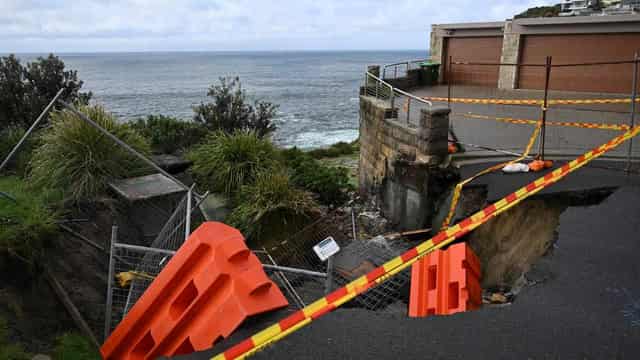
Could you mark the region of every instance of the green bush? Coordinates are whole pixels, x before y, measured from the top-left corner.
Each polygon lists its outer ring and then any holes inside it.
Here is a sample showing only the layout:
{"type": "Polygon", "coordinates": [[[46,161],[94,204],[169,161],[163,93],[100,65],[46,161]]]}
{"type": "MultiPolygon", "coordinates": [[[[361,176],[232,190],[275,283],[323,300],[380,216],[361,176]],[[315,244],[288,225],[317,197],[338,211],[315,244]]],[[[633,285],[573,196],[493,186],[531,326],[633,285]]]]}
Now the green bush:
{"type": "Polygon", "coordinates": [[[180,150],[186,149],[200,142],[207,134],[207,129],[202,125],[197,123],[184,121],[171,117],[162,115],[151,115],[144,119],[139,119],[130,125],[150,142],[152,150],[157,153],[172,154],[180,150]]]}
{"type": "Polygon", "coordinates": [[[53,199],[56,194],[40,192],[29,188],[22,179],[13,176],[0,177],[0,191],[6,195],[0,194],[0,250],[9,251],[31,261],[41,255],[44,246],[56,236],[57,228],[55,221],[55,213],[47,207],[47,203],[53,199]]]}
{"type": "Polygon", "coordinates": [[[277,113],[278,105],[263,101],[257,100],[252,106],[249,102],[248,96],[242,87],[239,77],[233,78],[220,78],[220,85],[210,85],[207,95],[213,100],[208,103],[203,103],[193,108],[194,112],[194,121],[202,124],[214,131],[221,131],[231,134],[238,130],[255,132],[261,138],[271,133],[276,130],[276,125],[272,122],[277,113]]]}
{"type": "Polygon", "coordinates": [[[307,152],[315,159],[330,158],[334,158],[342,156],[349,155],[359,152],[359,145],[358,140],[355,141],[350,143],[344,142],[339,142],[334,144],[327,148],[314,149],[307,152]]]}
{"type": "Polygon", "coordinates": [[[78,79],[76,70],[66,70],[64,62],[51,53],[47,58],[39,57],[34,61],[25,65],[21,64],[19,59],[12,55],[5,57],[0,57],[0,130],[12,125],[17,125],[25,128],[30,126],[59,90],[63,88],[64,90],[60,98],[67,102],[77,102],[87,103],[93,94],[79,92],[84,83],[78,79]]]}
{"type": "Polygon", "coordinates": [[[102,358],[99,353],[87,338],[79,335],[71,333],[67,333],[57,338],[52,358],[55,360],[89,360],[93,359],[97,360],[102,358]]]}
{"type": "Polygon", "coordinates": [[[238,228],[251,241],[259,241],[263,244],[271,240],[278,239],[282,240],[282,236],[290,234],[302,228],[306,223],[318,213],[317,205],[310,193],[299,189],[292,184],[288,175],[282,171],[277,170],[259,173],[253,184],[243,186],[237,195],[237,206],[226,219],[229,224],[238,228]]]}
{"type": "Polygon", "coordinates": [[[199,184],[206,186],[210,190],[230,195],[236,192],[241,186],[252,183],[259,172],[270,170],[277,165],[277,159],[278,151],[270,141],[261,138],[254,132],[237,131],[230,135],[219,131],[210,135],[199,145],[194,148],[186,157],[194,162],[191,169],[199,184]]]}
{"type": "MultiPolygon", "coordinates": [[[[77,201],[82,200],[90,200],[107,190],[109,180],[143,175],[150,170],[137,158],[92,127],[68,110],[51,112],[51,127],[43,132],[39,145],[34,152],[30,165],[30,179],[34,185],[41,188],[60,189],[66,199],[77,201]]],[[[78,110],[117,137],[142,153],[150,153],[148,142],[135,131],[128,126],[117,123],[113,116],[100,106],[81,106],[78,110]]]]}
{"type": "Polygon", "coordinates": [[[282,150],[284,160],[287,167],[291,169],[293,182],[300,187],[316,194],[320,203],[332,206],[338,206],[343,204],[348,198],[348,192],[353,190],[353,186],[349,183],[348,169],[341,167],[331,167],[324,165],[309,154],[302,151],[296,148],[282,150]]]}

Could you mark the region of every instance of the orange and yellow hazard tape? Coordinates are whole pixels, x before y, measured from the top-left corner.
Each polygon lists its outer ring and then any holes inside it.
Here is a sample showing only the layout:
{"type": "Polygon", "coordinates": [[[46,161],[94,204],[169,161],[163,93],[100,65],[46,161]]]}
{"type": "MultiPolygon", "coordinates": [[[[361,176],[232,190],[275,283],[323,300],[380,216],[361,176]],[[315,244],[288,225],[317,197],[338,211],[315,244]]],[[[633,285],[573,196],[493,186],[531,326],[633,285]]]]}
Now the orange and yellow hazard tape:
{"type": "MultiPolygon", "coordinates": [[[[557,126],[572,127],[592,129],[626,131],[629,129],[629,125],[621,124],[609,124],[585,122],[568,122],[546,121],[546,126],[557,126]]],[[[539,120],[525,119],[521,119],[506,117],[498,117],[469,113],[459,113],[458,115],[469,118],[478,119],[490,120],[514,124],[535,125],[539,123],[539,120]]]]}
{"type": "Polygon", "coordinates": [[[449,211],[442,225],[442,229],[448,228],[451,221],[454,216],[461,193],[463,187],[470,182],[481,176],[503,168],[505,166],[519,162],[527,158],[540,132],[542,122],[538,121],[536,126],[526,146],[522,155],[513,160],[495,165],[483,170],[459,183],[455,186],[449,211]]]}
{"type": "Polygon", "coordinates": [[[476,228],[490,219],[506,211],[520,202],[549,186],[603,154],[640,133],[640,126],[637,126],[616,137],[610,141],[584,154],[559,168],[552,171],[451,227],[440,232],[435,236],[366,274],[271,326],[215,356],[213,360],[243,359],[269,345],[296,331],[315,320],[337,308],[373,287],[383,282],[407,268],[424,256],[433,251],[442,248],[476,228]]]}
{"type": "MultiPolygon", "coordinates": [[[[420,97],[423,99],[438,102],[447,102],[473,104],[486,104],[509,105],[543,105],[543,100],[535,99],[509,99],[487,98],[457,98],[437,97],[420,97]]],[[[631,98],[610,98],[608,99],[564,99],[548,100],[547,105],[559,105],[582,104],[626,104],[631,103],[631,98]]],[[[640,97],[635,101],[640,103],[640,97]]]]}

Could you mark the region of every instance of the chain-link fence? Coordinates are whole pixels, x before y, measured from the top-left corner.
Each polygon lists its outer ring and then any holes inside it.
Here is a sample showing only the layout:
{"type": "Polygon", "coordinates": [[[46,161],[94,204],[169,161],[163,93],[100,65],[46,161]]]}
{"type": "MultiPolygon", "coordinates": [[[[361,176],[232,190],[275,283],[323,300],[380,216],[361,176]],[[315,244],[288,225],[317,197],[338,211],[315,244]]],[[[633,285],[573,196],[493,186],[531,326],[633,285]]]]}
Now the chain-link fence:
{"type": "Polygon", "coordinates": [[[190,235],[191,231],[204,220],[198,206],[202,198],[195,195],[192,186],[187,193],[180,201],[159,233],[149,246],[142,246],[125,243],[118,237],[117,228],[113,231],[109,267],[105,322],[105,339],[109,334],[132,308],[170,259],[190,235]]]}
{"type": "MultiPolygon", "coordinates": [[[[265,268],[290,301],[290,309],[295,310],[307,305],[331,291],[340,287],[373,269],[392,257],[400,254],[410,248],[411,244],[401,239],[397,239],[391,242],[381,236],[371,239],[359,239],[357,225],[353,212],[337,210],[316,221],[279,244],[254,251],[263,263],[311,271],[316,274],[277,271],[276,269],[265,268]],[[314,251],[313,246],[330,237],[340,245],[340,251],[329,260],[322,263],[314,251]]],[[[404,272],[379,286],[357,297],[350,305],[378,311],[385,311],[405,313],[410,273],[404,272]]]]}

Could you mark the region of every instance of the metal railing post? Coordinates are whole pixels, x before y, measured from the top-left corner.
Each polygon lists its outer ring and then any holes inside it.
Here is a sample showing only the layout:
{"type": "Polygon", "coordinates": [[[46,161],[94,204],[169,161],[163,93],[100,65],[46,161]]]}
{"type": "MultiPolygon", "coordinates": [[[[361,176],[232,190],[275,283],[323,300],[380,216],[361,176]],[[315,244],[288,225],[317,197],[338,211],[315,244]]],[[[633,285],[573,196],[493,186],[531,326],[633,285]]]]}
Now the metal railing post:
{"type": "Polygon", "coordinates": [[[112,304],[113,300],[112,295],[112,283],[114,276],[114,245],[117,241],[118,226],[112,226],[110,246],[110,252],[108,269],[107,286],[107,295],[105,312],[104,335],[105,342],[110,333],[111,328],[112,312],[112,304]]]}
{"type": "MultiPolygon", "coordinates": [[[[631,109],[630,128],[633,128],[635,125],[635,117],[636,105],[638,81],[638,68],[640,60],[638,52],[635,52],[634,59],[634,65],[632,85],[631,104],[631,109]]],[[[633,143],[633,137],[629,141],[627,159],[627,172],[629,173],[631,170],[631,162],[633,143]]]]}
{"type": "Polygon", "coordinates": [[[61,94],[63,93],[64,89],[60,89],[34,122],[25,133],[16,145],[12,149],[0,165],[0,172],[8,164],[10,160],[15,154],[30,135],[44,118],[51,108],[55,103],[61,94]]]}
{"type": "MultiPolygon", "coordinates": [[[[392,116],[395,109],[395,95],[393,87],[389,87],[390,97],[390,103],[392,112],[392,116]]],[[[397,114],[396,117],[397,119],[397,114]]]]}
{"type": "Polygon", "coordinates": [[[407,114],[406,121],[408,125],[410,122],[410,116],[411,102],[411,98],[407,98],[407,114]]]}

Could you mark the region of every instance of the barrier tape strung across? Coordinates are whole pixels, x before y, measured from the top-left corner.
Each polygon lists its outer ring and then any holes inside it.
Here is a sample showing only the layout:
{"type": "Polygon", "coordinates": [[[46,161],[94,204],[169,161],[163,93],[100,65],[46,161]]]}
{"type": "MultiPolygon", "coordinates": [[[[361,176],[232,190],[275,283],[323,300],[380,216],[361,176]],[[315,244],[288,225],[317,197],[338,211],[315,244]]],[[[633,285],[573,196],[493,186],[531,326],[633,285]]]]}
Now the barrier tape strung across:
{"type": "MultiPolygon", "coordinates": [[[[579,122],[568,122],[546,121],[546,126],[558,126],[594,129],[624,131],[629,130],[629,125],[623,124],[607,124],[601,123],[579,122]]],[[[457,113],[453,115],[458,115],[469,118],[491,120],[514,124],[535,125],[539,123],[539,120],[524,119],[520,119],[505,117],[499,117],[489,116],[471,113],[457,113]]]]}
{"type": "Polygon", "coordinates": [[[373,287],[406,269],[425,255],[447,245],[476,228],[490,219],[506,211],[528,197],[553,184],[601,155],[640,133],[640,126],[636,126],[610,141],[584,154],[559,168],[552,171],[451,227],[439,233],[435,236],[355,280],[273,325],[232,347],[226,351],[215,356],[213,360],[243,359],[268,345],[281,339],[337,308],[373,287]]]}
{"type": "MultiPolygon", "coordinates": [[[[474,104],[490,104],[513,105],[543,105],[543,100],[533,99],[508,99],[486,98],[453,98],[449,99],[446,97],[421,97],[422,99],[439,102],[446,102],[474,104]]],[[[627,104],[631,103],[631,98],[610,98],[608,99],[564,99],[548,100],[547,105],[559,105],[582,104],[627,104]]],[[[636,102],[640,103],[640,98],[636,98],[636,102]]]]}
{"type": "Polygon", "coordinates": [[[522,155],[513,160],[495,165],[483,170],[461,182],[456,185],[454,189],[451,204],[449,210],[441,228],[444,229],[448,228],[450,223],[454,216],[463,186],[481,176],[500,169],[505,166],[519,162],[527,158],[540,132],[542,122],[536,122],[537,125],[528,142],[522,155]]]}

